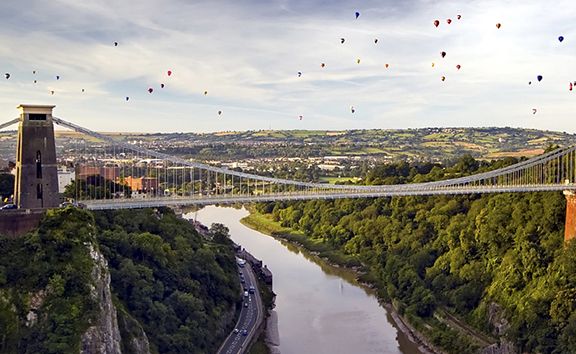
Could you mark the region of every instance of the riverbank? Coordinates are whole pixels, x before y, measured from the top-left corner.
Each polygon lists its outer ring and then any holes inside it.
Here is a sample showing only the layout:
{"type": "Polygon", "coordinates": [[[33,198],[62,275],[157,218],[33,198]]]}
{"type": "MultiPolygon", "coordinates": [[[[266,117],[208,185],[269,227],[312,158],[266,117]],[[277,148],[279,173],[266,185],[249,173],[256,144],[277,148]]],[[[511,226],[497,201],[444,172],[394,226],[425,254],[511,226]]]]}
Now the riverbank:
{"type": "Polygon", "coordinates": [[[363,267],[359,259],[353,256],[346,255],[339,251],[320,241],[310,239],[300,232],[284,227],[254,210],[250,210],[250,215],[240,220],[243,225],[257,231],[288,242],[317,256],[329,264],[336,267],[343,267],[354,273],[359,284],[366,288],[374,290],[379,301],[388,311],[396,325],[397,329],[406,335],[410,340],[418,345],[421,352],[426,353],[444,353],[433,341],[442,342],[443,338],[447,333],[453,336],[457,336],[463,342],[469,345],[468,347],[474,351],[480,347],[475,344],[474,336],[469,337],[464,333],[452,328],[434,318],[425,322],[422,318],[404,317],[402,307],[395,303],[395,301],[388,299],[385,288],[382,284],[378,284],[377,276],[363,267]]]}

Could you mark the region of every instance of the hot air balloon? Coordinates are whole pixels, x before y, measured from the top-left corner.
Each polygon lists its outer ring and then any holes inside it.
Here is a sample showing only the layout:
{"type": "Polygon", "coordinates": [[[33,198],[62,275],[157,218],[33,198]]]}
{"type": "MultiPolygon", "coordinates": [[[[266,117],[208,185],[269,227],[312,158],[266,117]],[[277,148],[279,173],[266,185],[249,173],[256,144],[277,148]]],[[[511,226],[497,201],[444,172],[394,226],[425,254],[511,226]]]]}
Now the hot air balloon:
{"type": "Polygon", "coordinates": [[[352,105],[351,108],[351,113],[355,113],[355,109],[352,105]]]}
{"type": "Polygon", "coordinates": [[[208,91],[204,91],[204,95],[207,95],[208,93],[208,91]]]}
{"type": "Polygon", "coordinates": [[[445,79],[445,76],[442,76],[441,79],[443,81],[445,81],[446,77],[445,79]]]}
{"type": "Polygon", "coordinates": [[[376,39],[378,38],[374,39],[374,43],[377,44],[378,43],[378,39],[376,39]]]}
{"type": "Polygon", "coordinates": [[[162,82],[160,86],[162,87],[160,88],[162,88],[166,87],[165,86],[162,82]]]}
{"type": "Polygon", "coordinates": [[[36,74],[36,70],[33,70],[32,73],[35,74],[36,74]]]}
{"type": "Polygon", "coordinates": [[[167,73],[168,76],[171,76],[172,75],[172,71],[170,70],[168,70],[167,73]]]}
{"type": "Polygon", "coordinates": [[[531,85],[531,81],[529,81],[528,84],[531,85]]]}
{"type": "Polygon", "coordinates": [[[457,70],[460,70],[461,66],[459,63],[458,65],[456,65],[457,70]]]}
{"type": "Polygon", "coordinates": [[[150,87],[148,90],[149,93],[152,93],[154,91],[153,88],[150,87]]]}
{"type": "Polygon", "coordinates": [[[34,80],[33,83],[36,84],[37,82],[37,80],[34,80]]]}
{"type": "Polygon", "coordinates": [[[360,62],[360,59],[359,58],[356,60],[357,64],[361,63],[360,62]]]}
{"type": "Polygon", "coordinates": [[[51,95],[54,95],[55,91],[53,90],[50,91],[51,95]]]}
{"type": "Polygon", "coordinates": [[[438,20],[436,20],[432,23],[434,23],[435,27],[438,27],[440,23],[440,21],[438,20]]]}
{"type": "Polygon", "coordinates": [[[85,92],[85,89],[80,90],[83,92],[85,92]]]}
{"type": "Polygon", "coordinates": [[[218,111],[218,115],[221,115],[222,113],[222,111],[218,111]]]}
{"type": "Polygon", "coordinates": [[[431,66],[434,67],[435,65],[434,61],[433,63],[432,61],[431,66]]]}
{"type": "Polygon", "coordinates": [[[9,74],[11,73],[5,73],[5,78],[8,79],[9,79],[11,75],[9,74]]]}
{"type": "Polygon", "coordinates": [[[569,90],[572,91],[573,89],[573,85],[571,82],[569,85],[569,90]]]}
{"type": "Polygon", "coordinates": [[[535,113],[536,115],[537,110],[538,109],[533,108],[532,110],[534,115],[535,113]]]}
{"type": "Polygon", "coordinates": [[[114,42],[114,46],[118,46],[118,42],[114,42]]]}
{"type": "Polygon", "coordinates": [[[355,12],[355,14],[356,20],[360,15],[360,13],[359,12],[355,12]]]}
{"type": "Polygon", "coordinates": [[[342,44],[345,42],[345,38],[340,38],[341,45],[342,44]]]}
{"type": "Polygon", "coordinates": [[[457,19],[460,20],[461,19],[461,15],[457,15],[457,19]]]}
{"type": "Polygon", "coordinates": [[[56,80],[59,80],[60,78],[60,77],[58,74],[56,77],[56,80]]]}
{"type": "Polygon", "coordinates": [[[302,115],[299,115],[299,119],[300,121],[304,118],[303,117],[302,115]]]}
{"type": "Polygon", "coordinates": [[[302,72],[299,72],[297,73],[299,78],[300,77],[302,76],[302,72]]]}
{"type": "Polygon", "coordinates": [[[441,56],[443,59],[446,55],[446,52],[444,51],[441,52],[441,56]]]}
{"type": "Polygon", "coordinates": [[[540,82],[543,78],[543,76],[542,75],[538,75],[537,78],[538,81],[540,82]]]}
{"type": "Polygon", "coordinates": [[[499,29],[501,26],[501,24],[499,23],[496,24],[497,29],[499,29]]]}
{"type": "Polygon", "coordinates": [[[129,101],[129,97],[127,95],[125,98],[126,101],[129,101]]]}
{"type": "Polygon", "coordinates": [[[388,68],[389,66],[389,65],[387,62],[385,65],[385,68],[388,68]]]}
{"type": "Polygon", "coordinates": [[[452,20],[451,19],[447,19],[447,23],[450,24],[451,24],[452,20]]]}
{"type": "Polygon", "coordinates": [[[559,36],[558,38],[559,42],[561,42],[565,39],[564,38],[563,36],[559,36]]]}
{"type": "Polygon", "coordinates": [[[325,63],[321,63],[321,67],[324,68],[325,67],[325,63]]]}

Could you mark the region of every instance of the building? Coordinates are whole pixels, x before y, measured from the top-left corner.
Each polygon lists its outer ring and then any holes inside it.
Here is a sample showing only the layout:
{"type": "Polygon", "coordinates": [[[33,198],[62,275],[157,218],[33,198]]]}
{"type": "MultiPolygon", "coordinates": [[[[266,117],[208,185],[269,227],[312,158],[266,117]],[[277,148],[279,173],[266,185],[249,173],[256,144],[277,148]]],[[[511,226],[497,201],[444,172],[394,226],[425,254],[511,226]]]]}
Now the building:
{"type": "Polygon", "coordinates": [[[72,183],[75,179],[75,173],[76,172],[68,170],[65,166],[64,168],[58,170],[58,189],[59,193],[64,193],[65,189],[66,186],[72,183]]]}
{"type": "Polygon", "coordinates": [[[158,189],[158,179],[154,177],[136,177],[128,176],[121,180],[117,178],[117,183],[122,183],[127,186],[130,187],[133,192],[144,193],[157,193],[158,189]]]}

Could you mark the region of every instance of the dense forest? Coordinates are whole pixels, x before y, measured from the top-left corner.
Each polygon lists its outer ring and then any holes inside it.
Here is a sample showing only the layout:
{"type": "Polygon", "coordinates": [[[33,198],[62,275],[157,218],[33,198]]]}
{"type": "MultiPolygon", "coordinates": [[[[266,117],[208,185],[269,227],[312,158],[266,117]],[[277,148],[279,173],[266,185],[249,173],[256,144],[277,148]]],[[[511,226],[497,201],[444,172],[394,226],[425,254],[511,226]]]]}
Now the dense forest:
{"type": "Polygon", "coordinates": [[[214,353],[229,330],[235,315],[235,304],[240,299],[237,271],[233,249],[228,238],[221,233],[214,235],[213,241],[203,240],[187,221],[177,217],[168,209],[145,209],[101,212],[95,213],[96,225],[100,231],[98,238],[101,250],[108,260],[112,279],[112,291],[131,315],[141,323],[151,343],[159,353],[214,353]]]}
{"type": "Polygon", "coordinates": [[[189,223],[175,216],[171,209],[116,211],[94,213],[84,210],[68,207],[49,211],[38,229],[18,239],[0,238],[0,353],[80,353],[81,338],[89,326],[95,323],[99,307],[92,294],[96,281],[92,271],[95,264],[90,253],[97,249],[107,258],[111,277],[112,302],[116,306],[123,353],[134,352],[129,340],[144,328],[152,353],[214,353],[232,326],[236,313],[236,301],[240,299],[239,286],[233,250],[224,228],[218,227],[211,240],[199,236],[189,223]]]}
{"type": "MultiPolygon", "coordinates": [[[[305,236],[310,240],[336,250],[351,263],[361,263],[367,272],[365,278],[375,284],[382,298],[389,301],[435,344],[453,353],[469,352],[472,346],[484,346],[473,339],[466,339],[443,319],[454,315],[485,334],[486,342],[492,343],[504,338],[523,352],[558,353],[576,352],[576,243],[564,245],[563,236],[565,201],[561,192],[456,196],[429,196],[323,201],[279,202],[256,205],[257,211],[305,236]]],[[[489,163],[479,162],[467,155],[449,168],[437,165],[412,165],[405,163],[378,166],[368,173],[364,181],[371,184],[419,182],[460,176],[515,163],[514,159],[489,163]]]]}

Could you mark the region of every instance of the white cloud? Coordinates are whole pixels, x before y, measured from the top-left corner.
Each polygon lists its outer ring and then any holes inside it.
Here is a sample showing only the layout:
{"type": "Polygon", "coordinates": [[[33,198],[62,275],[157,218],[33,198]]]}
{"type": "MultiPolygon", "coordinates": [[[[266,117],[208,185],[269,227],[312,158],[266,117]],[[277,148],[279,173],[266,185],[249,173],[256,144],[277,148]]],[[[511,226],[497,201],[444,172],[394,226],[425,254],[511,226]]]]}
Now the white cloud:
{"type": "Polygon", "coordinates": [[[576,7],[568,0],[561,0],[553,5],[540,1],[429,2],[425,1],[390,2],[370,1],[352,6],[344,2],[283,1],[267,2],[199,1],[192,3],[174,0],[113,1],[107,0],[84,2],[61,0],[48,3],[37,0],[8,0],[0,19],[4,24],[0,31],[0,66],[12,74],[11,79],[0,82],[0,112],[7,120],[16,114],[15,107],[20,102],[57,104],[57,115],[88,127],[102,130],[193,131],[276,128],[338,129],[353,128],[393,128],[435,126],[520,126],[573,131],[572,116],[576,91],[568,92],[567,82],[576,80],[576,30],[571,23],[576,14],[576,7]],[[360,4],[361,17],[355,21],[353,13],[360,4]],[[436,17],[442,22],[437,29],[431,24],[436,17]],[[534,79],[539,73],[545,76],[540,84],[534,79]],[[556,39],[561,33],[566,39],[562,44],[556,39]],[[439,54],[443,49],[449,54],[443,60],[439,54]],[[537,115],[530,114],[533,107],[540,108],[537,115]],[[146,92],[148,86],[156,89],[152,95],[146,92]],[[218,110],[225,112],[220,118],[215,115],[218,110]],[[174,71],[171,77],[166,76],[167,69],[174,71]],[[352,105],[357,109],[354,115],[349,111],[352,105]],[[27,12],[17,11],[20,7],[29,8],[27,12]],[[446,25],[446,17],[454,21],[446,25]]]}

